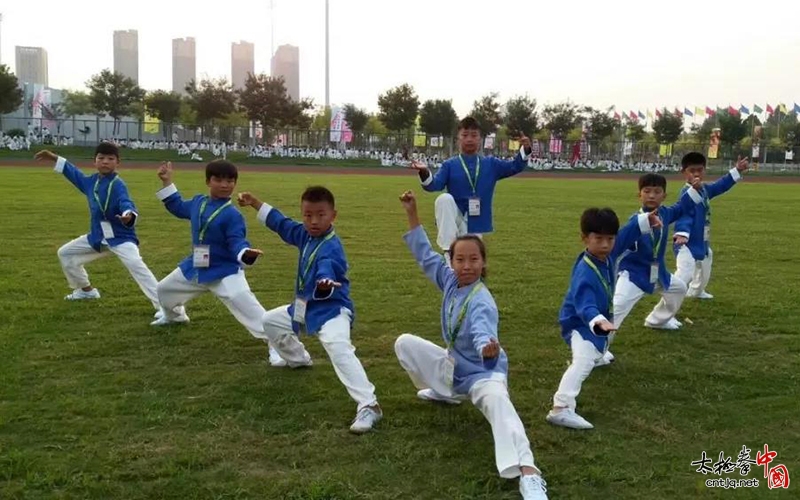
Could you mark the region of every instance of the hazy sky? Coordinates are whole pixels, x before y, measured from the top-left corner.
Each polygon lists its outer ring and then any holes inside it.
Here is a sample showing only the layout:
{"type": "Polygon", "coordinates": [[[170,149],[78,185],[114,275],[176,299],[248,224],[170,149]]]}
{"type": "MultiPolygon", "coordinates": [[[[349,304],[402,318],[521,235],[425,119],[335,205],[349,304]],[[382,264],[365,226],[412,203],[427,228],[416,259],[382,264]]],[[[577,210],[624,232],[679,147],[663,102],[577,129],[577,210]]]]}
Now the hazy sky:
{"type": "MultiPolygon", "coordinates": [[[[406,81],[415,87],[421,99],[452,98],[457,111],[464,115],[477,97],[494,90],[504,99],[525,92],[542,103],[570,100],[600,107],[615,105],[623,112],[665,106],[733,106],[800,101],[800,3],[796,0],[727,1],[719,0],[617,0],[527,1],[409,0],[390,2],[375,0],[331,0],[331,103],[351,103],[376,111],[378,93],[406,81]]],[[[113,30],[134,28],[139,32],[139,84],[147,89],[171,88],[171,38],[193,36],[197,39],[198,76],[230,76],[230,42],[244,40],[256,43],[256,72],[269,72],[270,42],[270,1],[230,0],[207,3],[214,8],[199,8],[197,1],[142,0],[133,2],[39,0],[35,3],[3,1],[0,59],[14,69],[14,45],[42,46],[48,51],[50,87],[79,89],[92,74],[113,65],[113,30]]],[[[324,104],[324,0],[275,0],[275,46],[284,43],[300,46],[300,96],[313,98],[316,104],[324,104]]]]}

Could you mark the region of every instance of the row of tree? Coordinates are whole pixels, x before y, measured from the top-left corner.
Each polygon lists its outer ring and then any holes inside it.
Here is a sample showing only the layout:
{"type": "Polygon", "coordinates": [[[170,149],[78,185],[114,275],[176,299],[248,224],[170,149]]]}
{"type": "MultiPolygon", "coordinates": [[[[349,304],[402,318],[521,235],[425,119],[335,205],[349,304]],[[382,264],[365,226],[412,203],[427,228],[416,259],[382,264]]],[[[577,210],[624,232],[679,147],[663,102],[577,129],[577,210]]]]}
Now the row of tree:
{"type": "MultiPolygon", "coordinates": [[[[131,79],[109,70],[104,70],[87,81],[87,91],[65,91],[62,102],[51,109],[54,118],[91,114],[107,115],[114,119],[115,127],[124,116],[133,116],[142,121],[147,114],[166,124],[165,133],[170,134],[172,124],[179,123],[187,127],[246,126],[250,120],[259,122],[266,132],[287,128],[324,130],[330,127],[330,109],[322,109],[313,114],[313,102],[309,99],[294,101],[288,95],[283,79],[263,75],[248,75],[244,89],[236,91],[226,79],[204,79],[199,82],[192,81],[186,88],[187,96],[161,90],[146,92],[131,79]]],[[[763,138],[779,144],[800,145],[800,125],[795,114],[771,115],[764,124],[754,115],[744,119],[723,109],[700,125],[693,125],[688,135],[684,129],[683,117],[664,109],[653,123],[650,133],[639,120],[613,117],[613,108],[601,109],[564,102],[540,107],[534,98],[516,95],[502,104],[497,93],[491,93],[475,101],[469,114],[477,119],[484,134],[498,133],[500,137],[517,137],[522,134],[547,140],[550,136],[567,140],[586,138],[594,142],[610,140],[652,140],[666,145],[682,140],[708,141],[714,128],[719,128],[722,143],[735,146],[761,126],[763,138]]],[[[417,129],[429,135],[449,137],[454,136],[459,118],[449,99],[433,99],[421,103],[412,85],[404,84],[388,90],[378,97],[378,114],[371,114],[352,104],[344,105],[345,119],[352,132],[372,134],[391,132],[412,134],[417,129]]],[[[0,113],[10,113],[24,103],[15,76],[0,64],[0,113]]]]}

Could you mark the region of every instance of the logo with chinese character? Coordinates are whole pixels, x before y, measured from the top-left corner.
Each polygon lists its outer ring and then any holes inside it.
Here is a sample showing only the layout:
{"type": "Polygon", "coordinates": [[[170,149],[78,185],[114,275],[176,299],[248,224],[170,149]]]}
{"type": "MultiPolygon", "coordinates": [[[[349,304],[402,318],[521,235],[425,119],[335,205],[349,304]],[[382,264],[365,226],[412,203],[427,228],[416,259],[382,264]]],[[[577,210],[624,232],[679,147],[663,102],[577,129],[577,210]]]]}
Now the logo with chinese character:
{"type": "MultiPolygon", "coordinates": [[[[766,443],[762,451],[757,450],[755,461],[751,457],[751,450],[744,444],[735,461],[734,461],[721,450],[716,461],[707,456],[706,451],[702,451],[700,459],[691,462],[691,466],[696,468],[696,472],[709,475],[721,476],[725,474],[732,474],[738,471],[739,476],[747,476],[755,466],[764,466],[764,475],[769,489],[788,488],[790,483],[788,470],[785,465],[779,464],[769,468],[770,464],[777,458],[777,451],[770,451],[766,443]]],[[[746,479],[719,478],[706,480],[706,487],[736,488],[741,487],[759,487],[759,480],[754,478],[746,479]]]]}

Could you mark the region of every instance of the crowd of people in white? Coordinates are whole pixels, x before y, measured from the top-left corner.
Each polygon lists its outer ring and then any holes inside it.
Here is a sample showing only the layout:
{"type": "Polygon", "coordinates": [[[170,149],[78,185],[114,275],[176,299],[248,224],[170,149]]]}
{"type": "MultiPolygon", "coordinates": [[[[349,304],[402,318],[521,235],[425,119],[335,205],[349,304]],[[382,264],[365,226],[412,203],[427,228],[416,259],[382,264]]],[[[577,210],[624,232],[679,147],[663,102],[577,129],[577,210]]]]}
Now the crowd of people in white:
{"type": "MultiPolygon", "coordinates": [[[[430,169],[439,169],[442,161],[447,158],[447,154],[357,149],[317,148],[284,146],[280,144],[248,146],[243,144],[218,142],[200,141],[118,139],[112,138],[104,141],[113,142],[122,148],[141,150],[169,150],[176,151],[178,155],[199,162],[208,161],[214,158],[226,158],[228,153],[246,151],[251,158],[282,158],[293,159],[336,160],[366,159],[375,161],[384,167],[406,167],[414,160],[425,163],[430,169]]],[[[528,166],[534,170],[590,170],[614,172],[622,171],[649,172],[675,172],[680,170],[680,166],[674,163],[584,159],[573,161],[556,157],[531,157],[528,166]]],[[[21,150],[30,150],[32,145],[44,143],[59,146],[73,146],[73,137],[54,136],[43,128],[41,131],[31,130],[27,136],[9,136],[0,131],[0,149],[21,150]]]]}

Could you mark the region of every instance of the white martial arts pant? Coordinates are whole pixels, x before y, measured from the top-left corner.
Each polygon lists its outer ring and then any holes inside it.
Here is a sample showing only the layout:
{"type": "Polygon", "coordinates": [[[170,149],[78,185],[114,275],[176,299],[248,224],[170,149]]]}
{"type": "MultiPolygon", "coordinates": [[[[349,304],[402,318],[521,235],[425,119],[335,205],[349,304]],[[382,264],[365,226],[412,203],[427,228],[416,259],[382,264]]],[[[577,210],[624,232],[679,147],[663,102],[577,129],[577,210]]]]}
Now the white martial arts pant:
{"type": "Polygon", "coordinates": [[[692,297],[696,297],[705,292],[711,275],[713,256],[711,248],[708,249],[708,255],[702,260],[695,260],[689,249],[686,245],[682,245],[679,250],[676,259],[677,268],[675,275],[684,282],[688,284],[687,296],[692,297]]]}
{"type": "MultiPolygon", "coordinates": [[[[355,349],[350,339],[351,312],[343,307],[339,315],[324,323],[317,335],[330,360],[336,374],[353,400],[358,404],[358,410],[378,404],[374,386],[369,380],[361,363],[355,354],[355,349]]],[[[263,318],[263,328],[272,345],[289,365],[303,362],[305,349],[292,329],[292,321],[288,311],[289,305],[284,305],[266,312],[263,318]]]]}
{"type": "MultiPolygon", "coordinates": [[[[472,402],[490,423],[494,439],[496,464],[500,476],[504,478],[514,478],[520,476],[522,467],[535,467],[533,454],[523,425],[510,399],[505,377],[493,374],[493,377],[477,381],[473,384],[468,395],[472,402]]],[[[466,399],[465,395],[454,393],[452,388],[454,366],[448,355],[446,350],[429,341],[410,334],[403,334],[395,341],[395,351],[401,365],[418,389],[430,389],[443,396],[456,399],[466,399]]]]}
{"type": "Polygon", "coordinates": [[[157,288],[158,298],[165,312],[165,317],[170,320],[176,319],[182,310],[178,308],[190,300],[207,291],[212,292],[228,309],[239,322],[256,338],[267,340],[262,321],[265,310],[252,292],[247,281],[243,270],[213,282],[203,283],[187,280],[180,269],[177,268],[158,283],[157,288]]]}
{"type": "MultiPolygon", "coordinates": [[[[449,251],[451,244],[459,237],[468,234],[468,229],[467,214],[460,212],[453,196],[447,193],[438,196],[435,201],[435,218],[438,231],[437,238],[437,245],[444,251],[449,251]]],[[[479,237],[483,237],[480,233],[475,235],[479,237]]]]}
{"type": "Polygon", "coordinates": [[[144,294],[151,302],[156,310],[160,308],[157,293],[157,280],[144,262],[139,252],[139,246],[129,241],[113,247],[103,244],[100,253],[89,244],[87,235],[83,235],[63,245],[57,252],[64,273],[70,287],[76,289],[91,286],[84,264],[109,255],[109,253],[115,254],[127,269],[144,294]]]}
{"type": "MultiPolygon", "coordinates": [[[[580,392],[582,384],[595,366],[595,362],[601,359],[605,353],[598,350],[593,343],[583,338],[578,332],[573,330],[570,339],[570,346],[572,353],[572,361],[562,377],[558,388],[553,400],[555,407],[566,407],[575,410],[576,406],[576,399],[580,392]]],[[[610,334],[608,345],[613,341],[614,334],[610,334]]]]}
{"type": "MultiPolygon", "coordinates": [[[[669,289],[664,291],[659,282],[655,286],[655,291],[660,291],[662,298],[647,317],[645,321],[653,325],[664,325],[677,314],[685,297],[687,288],[685,283],[672,274],[669,289]]],[[[613,302],[614,309],[613,314],[615,327],[619,329],[625,319],[636,304],[646,293],[630,280],[628,271],[623,271],[619,274],[616,284],[613,302]]]]}

